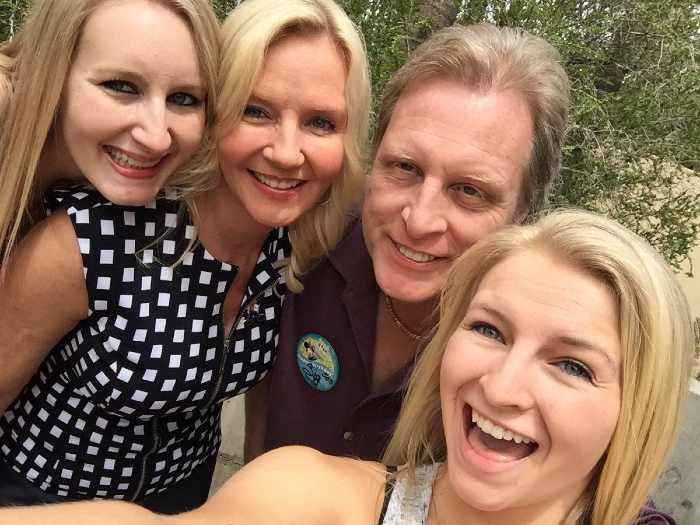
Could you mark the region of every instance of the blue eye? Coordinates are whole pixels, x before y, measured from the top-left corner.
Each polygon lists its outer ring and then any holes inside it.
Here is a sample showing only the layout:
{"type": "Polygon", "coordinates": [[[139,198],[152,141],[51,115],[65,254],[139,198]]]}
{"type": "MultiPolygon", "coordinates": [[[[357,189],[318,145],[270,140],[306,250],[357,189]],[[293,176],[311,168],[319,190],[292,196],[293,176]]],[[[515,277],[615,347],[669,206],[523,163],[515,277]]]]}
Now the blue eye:
{"type": "Polygon", "coordinates": [[[267,118],[267,115],[264,110],[256,106],[252,105],[247,105],[244,110],[244,116],[252,119],[261,120],[267,118]]]}
{"type": "Polygon", "coordinates": [[[178,92],[172,94],[168,96],[168,102],[176,105],[186,107],[197,106],[201,103],[200,99],[190,94],[183,92],[178,92]]]}
{"type": "Polygon", "coordinates": [[[125,81],[116,79],[105,81],[99,84],[109,90],[119,93],[132,94],[137,94],[138,91],[134,85],[130,82],[125,81]]]}
{"type": "Polygon", "coordinates": [[[555,365],[566,374],[575,377],[585,379],[592,382],[592,375],[588,368],[580,362],[573,360],[564,360],[556,363],[555,365]]]}
{"type": "Polygon", "coordinates": [[[456,192],[458,192],[458,196],[463,199],[467,199],[467,201],[471,201],[476,198],[477,199],[482,200],[484,199],[484,195],[482,191],[472,185],[468,184],[458,184],[453,187],[456,192]]]}
{"type": "Polygon", "coordinates": [[[401,161],[402,162],[397,162],[395,163],[395,167],[402,171],[409,173],[415,173],[419,171],[417,167],[409,162],[401,161]]]}
{"type": "Polygon", "coordinates": [[[466,195],[478,196],[482,195],[480,191],[474,187],[470,185],[462,185],[457,187],[462,191],[460,192],[466,195]]]}
{"type": "Polygon", "coordinates": [[[471,330],[483,336],[488,338],[493,339],[501,343],[505,343],[505,340],[499,330],[492,325],[487,323],[476,323],[472,325],[471,330]]]}
{"type": "Polygon", "coordinates": [[[335,131],[336,127],[334,123],[330,120],[326,118],[320,117],[316,117],[311,119],[310,123],[311,127],[323,132],[327,133],[335,131]]]}

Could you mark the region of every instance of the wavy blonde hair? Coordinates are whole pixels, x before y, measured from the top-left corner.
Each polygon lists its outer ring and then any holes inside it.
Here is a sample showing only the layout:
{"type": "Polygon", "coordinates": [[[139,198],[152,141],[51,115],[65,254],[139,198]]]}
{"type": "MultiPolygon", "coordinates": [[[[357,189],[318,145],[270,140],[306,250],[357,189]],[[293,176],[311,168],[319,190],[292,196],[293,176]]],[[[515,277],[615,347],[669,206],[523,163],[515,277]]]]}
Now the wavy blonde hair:
{"type": "Polygon", "coordinates": [[[682,417],[687,391],[694,345],[689,307],[679,286],[665,263],[643,240],[613,221],[587,212],[566,210],[551,213],[532,225],[510,227],[487,237],[472,247],[457,261],[448,278],[441,298],[439,323],[436,334],[420,357],[411,379],[395,432],[384,458],[389,465],[407,463],[410,467],[447,459],[440,404],[439,370],[446,343],[463,319],[470,302],[487,272],[501,261],[523,251],[541,250],[586,272],[607,285],[618,301],[622,352],[621,383],[621,406],[616,428],[606,453],[593,473],[590,485],[569,514],[566,524],[614,525],[631,522],[646,501],[672,449],[682,417]]]}
{"type": "Polygon", "coordinates": [[[413,52],[408,61],[393,75],[384,88],[373,145],[375,150],[379,147],[391,119],[395,107],[403,92],[413,84],[429,78],[443,78],[456,80],[469,88],[485,93],[512,90],[521,95],[527,104],[533,121],[533,143],[518,207],[519,216],[523,218],[542,209],[546,203],[550,187],[559,174],[570,102],[568,77],[562,66],[559,52],[546,41],[521,29],[494,26],[489,24],[477,24],[466,26],[455,25],[435,32],[413,52]]]}
{"type": "MultiPolygon", "coordinates": [[[[80,43],[81,31],[90,14],[104,0],[36,0],[18,34],[0,47],[0,262],[4,266],[21,231],[39,218],[30,216],[30,207],[39,200],[36,173],[44,146],[54,127],[60,107],[63,92],[73,59],[80,43]]],[[[181,16],[190,27],[200,63],[200,69],[207,87],[205,116],[206,132],[199,153],[169,178],[167,186],[181,191],[185,194],[211,186],[215,163],[213,132],[217,95],[216,91],[220,58],[219,27],[208,0],[150,0],[166,6],[181,16]]]]}
{"type": "Polygon", "coordinates": [[[312,262],[332,249],[340,239],[345,228],[347,212],[358,202],[362,194],[366,161],[365,155],[369,125],[369,110],[371,103],[369,68],[363,41],[358,30],[342,9],[333,0],[246,0],[226,18],[222,28],[223,49],[218,111],[219,119],[218,136],[226,135],[240,123],[244,110],[264,63],[269,47],[290,35],[327,35],[334,41],[345,60],[348,74],[345,86],[345,95],[348,112],[347,127],[344,142],[344,159],[342,173],[332,184],[327,200],[304,213],[290,228],[292,255],[286,270],[286,278],[289,289],[297,293],[303,289],[298,277],[309,268],[312,262]]]}

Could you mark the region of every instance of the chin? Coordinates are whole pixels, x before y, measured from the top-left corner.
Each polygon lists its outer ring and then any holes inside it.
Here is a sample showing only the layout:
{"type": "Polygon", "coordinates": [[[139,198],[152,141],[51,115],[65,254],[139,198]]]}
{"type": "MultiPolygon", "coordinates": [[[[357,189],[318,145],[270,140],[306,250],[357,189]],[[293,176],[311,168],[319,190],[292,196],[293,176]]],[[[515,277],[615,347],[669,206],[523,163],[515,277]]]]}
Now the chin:
{"type": "Polygon", "coordinates": [[[98,189],[98,190],[104,197],[115,205],[124,206],[142,206],[154,199],[156,195],[156,192],[148,192],[138,191],[130,192],[128,191],[119,193],[109,192],[103,192],[98,189]]]}
{"type": "Polygon", "coordinates": [[[458,480],[453,480],[450,476],[450,481],[453,491],[462,502],[474,509],[481,512],[498,512],[506,510],[513,507],[512,503],[504,500],[504,495],[502,489],[494,493],[490,494],[488,488],[479,489],[473,481],[468,479],[463,481],[470,484],[468,488],[460,486],[458,480]]]}
{"type": "Polygon", "coordinates": [[[402,279],[400,275],[395,274],[385,279],[381,274],[377,274],[377,283],[382,292],[395,300],[410,303],[421,303],[434,300],[439,296],[439,287],[433,286],[427,286],[423,283],[408,279],[402,279]]]}
{"type": "Polygon", "coordinates": [[[111,186],[102,184],[95,184],[91,182],[94,188],[105,198],[116,205],[123,206],[142,206],[153,200],[157,195],[161,185],[159,184],[140,185],[116,184],[111,186]]]}
{"type": "Polygon", "coordinates": [[[380,288],[385,295],[387,295],[396,301],[400,301],[404,303],[409,303],[420,304],[433,301],[438,298],[438,293],[432,290],[423,292],[420,290],[416,290],[414,284],[405,283],[395,286],[391,284],[384,286],[378,282],[380,288]]]}

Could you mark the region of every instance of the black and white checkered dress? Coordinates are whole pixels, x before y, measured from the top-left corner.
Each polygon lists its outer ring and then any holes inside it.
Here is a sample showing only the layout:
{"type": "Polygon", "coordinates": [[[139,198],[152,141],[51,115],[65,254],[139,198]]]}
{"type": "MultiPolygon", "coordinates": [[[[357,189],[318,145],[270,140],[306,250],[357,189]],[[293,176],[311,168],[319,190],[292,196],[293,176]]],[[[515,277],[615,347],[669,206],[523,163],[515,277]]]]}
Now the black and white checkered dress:
{"type": "Polygon", "coordinates": [[[89,298],[89,314],[54,348],[25,389],[0,420],[0,456],[13,469],[45,492],[71,498],[107,498],[135,500],[162,490],[184,478],[218,451],[221,401],[249,389],[266,375],[273,363],[278,340],[279,316],[285,287],[277,267],[290,253],[285,229],[270,232],[248,285],[238,319],[230,334],[223,333],[222,309],[225,296],[237,274],[237,268],[214,259],[199,243],[188,247],[194,231],[190,216],[173,196],[162,197],[144,207],[124,207],[113,205],[96,192],[75,190],[56,196],[74,224],[82,257],[89,298]]]}

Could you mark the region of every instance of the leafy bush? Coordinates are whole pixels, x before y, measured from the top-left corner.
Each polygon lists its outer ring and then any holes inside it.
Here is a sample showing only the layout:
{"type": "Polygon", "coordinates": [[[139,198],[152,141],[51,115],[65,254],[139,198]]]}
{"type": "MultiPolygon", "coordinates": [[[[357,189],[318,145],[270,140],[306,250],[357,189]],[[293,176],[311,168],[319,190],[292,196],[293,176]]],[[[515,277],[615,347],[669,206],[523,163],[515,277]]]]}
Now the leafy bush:
{"type": "MultiPolygon", "coordinates": [[[[572,84],[573,107],[561,179],[553,199],[554,204],[581,206],[614,217],[648,239],[676,270],[693,273],[689,256],[700,235],[700,74],[695,56],[699,56],[700,10],[687,0],[556,0],[548,2],[528,0],[339,0],[362,30],[366,40],[373,73],[373,88],[377,98],[385,82],[411,51],[435,29],[455,22],[468,23],[486,21],[502,25],[520,26],[547,39],[560,50],[572,84]]],[[[0,0],[0,38],[5,39],[15,31],[30,0],[0,0]]],[[[238,4],[238,0],[213,0],[218,15],[222,17],[238,4]]]]}

